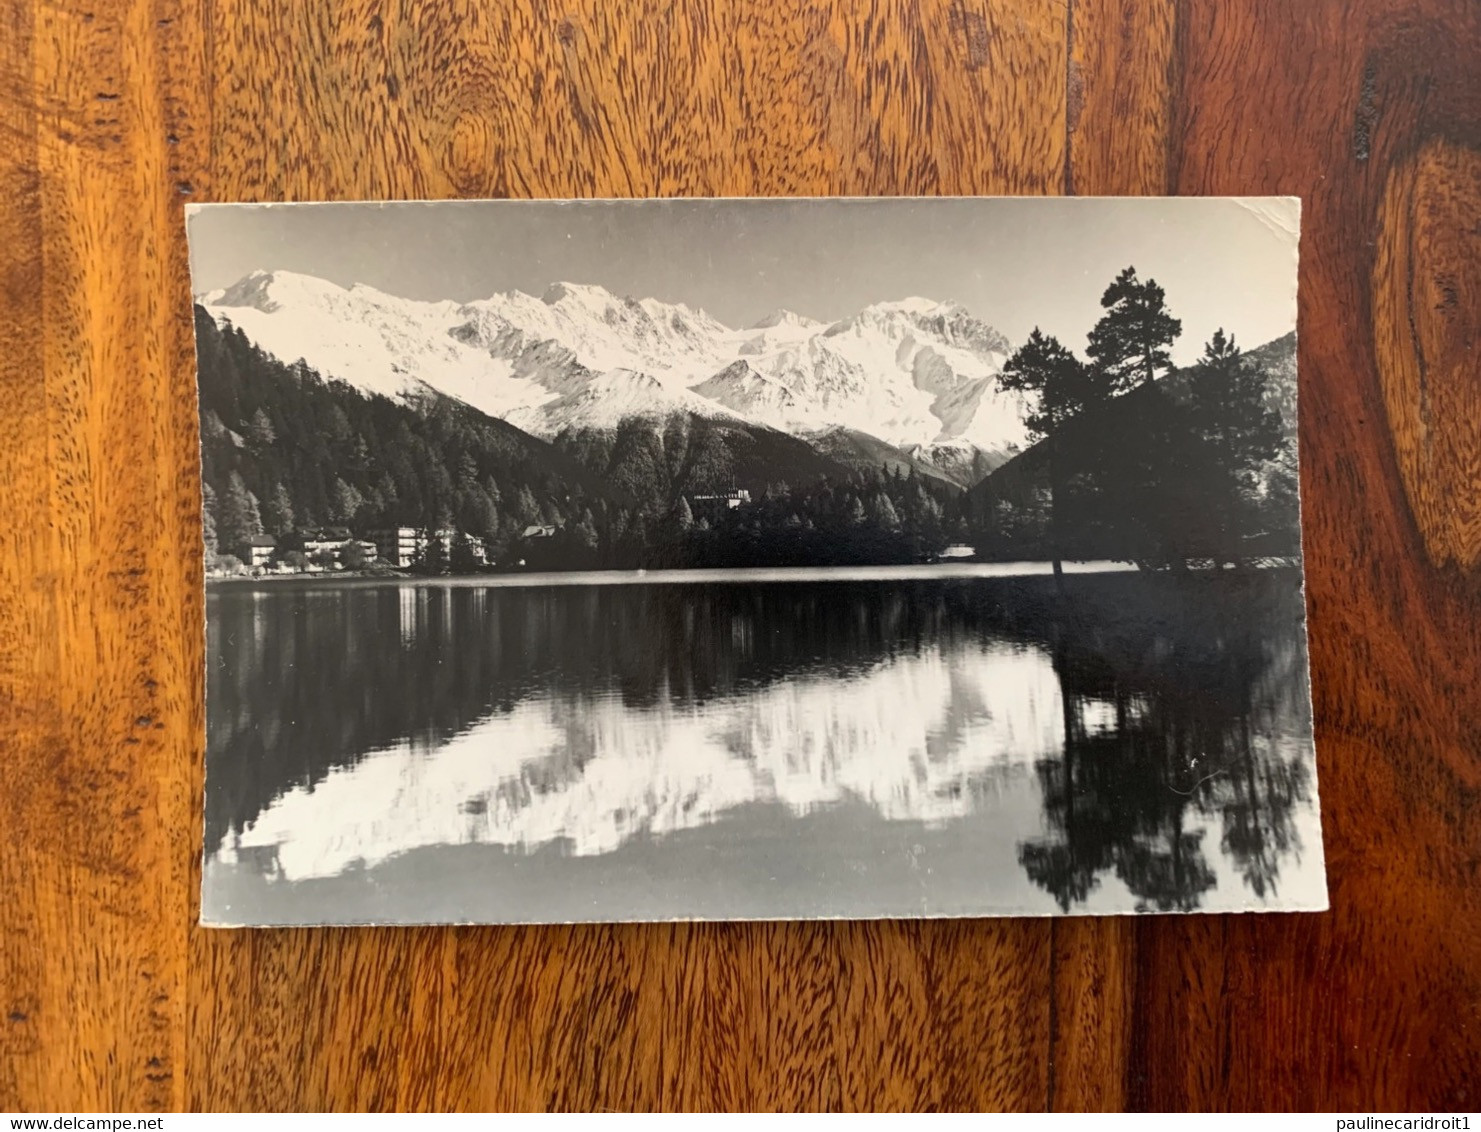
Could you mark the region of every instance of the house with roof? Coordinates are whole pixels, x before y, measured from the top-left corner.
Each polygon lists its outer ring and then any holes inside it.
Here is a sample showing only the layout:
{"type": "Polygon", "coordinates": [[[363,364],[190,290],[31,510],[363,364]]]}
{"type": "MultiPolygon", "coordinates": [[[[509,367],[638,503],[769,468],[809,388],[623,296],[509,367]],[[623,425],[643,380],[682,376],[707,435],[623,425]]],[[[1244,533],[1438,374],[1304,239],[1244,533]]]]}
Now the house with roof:
{"type": "Polygon", "coordinates": [[[265,568],[269,565],[276,549],[277,541],[274,537],[259,535],[249,539],[242,549],[244,563],[248,568],[255,569],[265,568]]]}
{"type": "Polygon", "coordinates": [[[750,504],[752,500],[748,489],[732,489],[726,492],[696,494],[690,498],[693,503],[734,510],[750,504]]]}

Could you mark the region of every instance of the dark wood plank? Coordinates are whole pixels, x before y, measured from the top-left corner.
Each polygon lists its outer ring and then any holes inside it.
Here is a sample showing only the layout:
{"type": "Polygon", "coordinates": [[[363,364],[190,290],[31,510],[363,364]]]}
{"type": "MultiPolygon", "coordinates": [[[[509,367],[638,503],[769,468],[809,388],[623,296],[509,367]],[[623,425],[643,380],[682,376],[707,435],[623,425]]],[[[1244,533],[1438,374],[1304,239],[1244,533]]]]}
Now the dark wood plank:
{"type": "Polygon", "coordinates": [[[1305,198],[1301,336],[1304,494],[1320,768],[1334,909],[1329,915],[1056,924],[1055,1105],[1080,1108],[1461,1107],[1474,1102],[1465,1067],[1481,1064],[1476,1026],[1481,951],[1465,925],[1476,920],[1477,823],[1465,820],[1478,775],[1474,693],[1476,686],[1478,444],[1475,368],[1477,263],[1474,221],[1478,188],[1474,8],[1372,4],[1354,13],[1323,5],[1133,5],[1114,0],[1076,0],[1071,25],[1071,184],[1076,192],[1295,193],[1305,198]],[[1437,68],[1424,57],[1443,50],[1447,63],[1437,68]],[[1452,1003],[1428,1014],[1416,1002],[1452,1003]]]}
{"type": "Polygon", "coordinates": [[[1474,359],[1478,262],[1473,253],[1481,115],[1481,25],[1475,5],[1448,3],[1226,5],[1208,2],[1178,8],[1170,188],[1180,193],[1292,193],[1305,200],[1300,331],[1304,521],[1318,753],[1332,908],[1326,915],[1145,921],[1138,924],[1130,1101],[1152,1107],[1443,1109],[1475,1106],[1475,1067],[1481,1063],[1481,946],[1471,925],[1481,920],[1481,829],[1473,810],[1481,772],[1478,623],[1481,591],[1475,571],[1478,429],[1474,359]]]}

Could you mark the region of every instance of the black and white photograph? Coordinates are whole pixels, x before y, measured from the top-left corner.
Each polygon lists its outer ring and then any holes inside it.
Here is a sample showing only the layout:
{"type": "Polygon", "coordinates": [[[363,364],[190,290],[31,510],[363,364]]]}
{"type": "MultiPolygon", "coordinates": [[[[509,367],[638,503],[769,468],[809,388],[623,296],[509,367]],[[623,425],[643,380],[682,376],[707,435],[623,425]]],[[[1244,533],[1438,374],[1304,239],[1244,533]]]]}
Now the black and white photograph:
{"type": "Polygon", "coordinates": [[[1296,290],[1300,202],[1291,198],[890,198],[200,205],[187,208],[199,385],[206,597],[206,774],[202,922],[219,926],[1001,916],[1323,910],[1327,904],[1307,665],[1297,445],[1296,290]]]}

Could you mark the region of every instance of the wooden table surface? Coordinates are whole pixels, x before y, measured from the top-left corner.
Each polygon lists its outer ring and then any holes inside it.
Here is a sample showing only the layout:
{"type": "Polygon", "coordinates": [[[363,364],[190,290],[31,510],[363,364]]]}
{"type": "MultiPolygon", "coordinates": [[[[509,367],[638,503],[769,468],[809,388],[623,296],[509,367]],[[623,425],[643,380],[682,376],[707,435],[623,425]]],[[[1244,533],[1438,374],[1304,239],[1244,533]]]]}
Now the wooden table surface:
{"type": "Polygon", "coordinates": [[[0,1109],[353,1108],[1194,1108],[1477,1109],[1481,1102],[1481,7],[1472,0],[839,0],[834,5],[736,0],[10,0],[0,5],[0,1055],[0,1109]],[[1296,194],[1303,198],[1300,343],[1305,530],[1319,771],[1333,906],[1329,914],[855,924],[225,932],[195,928],[201,840],[203,603],[192,338],[182,204],[208,200],[812,194],[1296,194]]]}

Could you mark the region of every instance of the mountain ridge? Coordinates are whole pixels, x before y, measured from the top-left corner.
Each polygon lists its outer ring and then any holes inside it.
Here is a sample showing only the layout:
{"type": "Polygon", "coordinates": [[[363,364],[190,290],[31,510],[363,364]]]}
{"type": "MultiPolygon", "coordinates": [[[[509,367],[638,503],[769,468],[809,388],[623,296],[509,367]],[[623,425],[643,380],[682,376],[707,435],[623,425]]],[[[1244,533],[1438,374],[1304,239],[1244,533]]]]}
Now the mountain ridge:
{"type": "Polygon", "coordinates": [[[404,399],[427,387],[549,440],[570,429],[613,428],[629,415],[659,419],[682,413],[761,426],[804,439],[839,427],[925,454],[940,445],[971,446],[996,465],[1024,445],[1020,399],[996,385],[1009,345],[1001,334],[959,305],[916,297],[872,304],[850,317],[827,324],[782,308],[739,330],[688,304],[625,297],[593,284],[555,281],[539,296],[509,290],[474,302],[407,300],[361,283],[348,287],[301,273],[258,271],[198,299],[218,325],[232,324],[268,353],[289,364],[301,359],[321,374],[370,392],[404,399]]]}

